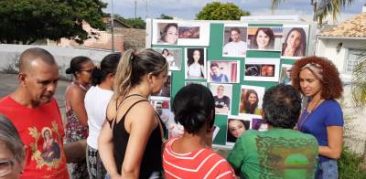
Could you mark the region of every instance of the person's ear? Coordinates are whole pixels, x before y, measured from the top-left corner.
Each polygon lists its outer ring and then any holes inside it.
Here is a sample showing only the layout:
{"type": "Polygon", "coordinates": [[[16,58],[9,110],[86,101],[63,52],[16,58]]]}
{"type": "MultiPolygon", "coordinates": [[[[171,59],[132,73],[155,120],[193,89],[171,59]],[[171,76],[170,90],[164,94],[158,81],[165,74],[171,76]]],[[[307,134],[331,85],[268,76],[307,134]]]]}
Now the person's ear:
{"type": "Polygon", "coordinates": [[[20,72],[18,75],[18,79],[21,84],[25,84],[26,76],[28,76],[24,73],[20,72]]]}

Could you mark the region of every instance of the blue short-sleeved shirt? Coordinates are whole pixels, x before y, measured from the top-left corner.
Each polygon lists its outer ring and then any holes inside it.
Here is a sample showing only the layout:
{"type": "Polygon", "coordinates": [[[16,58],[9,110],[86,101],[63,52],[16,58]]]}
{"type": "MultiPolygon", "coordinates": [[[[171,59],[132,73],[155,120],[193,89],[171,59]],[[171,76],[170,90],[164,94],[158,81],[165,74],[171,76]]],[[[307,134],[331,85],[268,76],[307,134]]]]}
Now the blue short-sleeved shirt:
{"type": "MultiPolygon", "coordinates": [[[[344,123],[343,114],[342,110],[338,102],[334,100],[325,100],[313,111],[310,113],[305,109],[302,113],[300,118],[298,127],[300,131],[305,133],[312,134],[317,139],[319,146],[328,146],[327,126],[339,126],[343,127],[344,123]]],[[[330,159],[320,155],[320,162],[325,161],[330,159]]]]}

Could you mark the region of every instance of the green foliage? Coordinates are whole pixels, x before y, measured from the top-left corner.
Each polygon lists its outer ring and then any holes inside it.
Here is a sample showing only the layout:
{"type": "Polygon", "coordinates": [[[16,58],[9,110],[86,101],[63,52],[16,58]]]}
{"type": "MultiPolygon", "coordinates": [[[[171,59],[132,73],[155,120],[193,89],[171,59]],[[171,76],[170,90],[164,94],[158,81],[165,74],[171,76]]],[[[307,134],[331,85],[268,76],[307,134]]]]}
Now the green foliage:
{"type": "Polygon", "coordinates": [[[366,103],[366,59],[365,54],[361,54],[359,55],[363,57],[353,70],[352,85],[352,96],[354,101],[357,106],[364,106],[366,103]]]}
{"type": "Polygon", "coordinates": [[[92,27],[102,29],[106,28],[102,20],[104,14],[101,9],[106,7],[106,4],[99,0],[7,0],[0,1],[0,43],[18,43],[29,44],[37,40],[44,39],[58,40],[63,37],[70,38],[75,38],[80,43],[87,38],[87,33],[82,28],[81,22],[84,20],[89,23],[92,27]]]}
{"type": "Polygon", "coordinates": [[[126,23],[130,25],[131,27],[139,29],[144,29],[146,28],[146,24],[144,20],[140,17],[136,18],[132,18],[126,19],[126,23]]]}
{"type": "Polygon", "coordinates": [[[232,3],[228,3],[212,2],[212,3],[205,4],[207,5],[196,15],[196,19],[201,20],[240,20],[241,15],[242,16],[247,16],[251,13],[241,10],[239,7],[232,3]]]}
{"type": "Polygon", "coordinates": [[[117,14],[115,14],[114,17],[122,22],[123,22],[128,25],[134,28],[140,29],[144,29],[146,28],[146,24],[144,20],[140,17],[136,18],[129,18],[127,19],[117,14]]]}
{"type": "Polygon", "coordinates": [[[362,167],[364,160],[364,158],[353,153],[346,148],[344,148],[342,152],[341,158],[338,160],[339,170],[339,178],[342,179],[362,179],[366,178],[366,170],[363,168],[362,167]]]}
{"type": "Polygon", "coordinates": [[[171,16],[165,15],[164,13],[160,15],[161,16],[157,18],[159,19],[173,19],[173,17],[171,16]]]}
{"type": "MultiPolygon", "coordinates": [[[[331,15],[333,17],[334,21],[340,13],[341,8],[345,7],[347,3],[348,5],[350,4],[354,1],[352,0],[319,0],[321,1],[314,0],[310,0],[310,5],[314,6],[313,7],[313,18],[319,22],[319,24],[322,24],[323,20],[327,15],[331,15]]],[[[276,9],[280,4],[286,2],[286,0],[272,0],[272,9],[276,9]]]]}

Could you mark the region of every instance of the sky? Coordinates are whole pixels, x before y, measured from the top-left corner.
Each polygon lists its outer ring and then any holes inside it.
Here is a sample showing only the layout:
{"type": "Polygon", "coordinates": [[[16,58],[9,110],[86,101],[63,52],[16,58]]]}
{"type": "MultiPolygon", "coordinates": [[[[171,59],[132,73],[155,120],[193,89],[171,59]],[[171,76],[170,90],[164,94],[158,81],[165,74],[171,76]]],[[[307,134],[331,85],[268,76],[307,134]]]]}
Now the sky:
{"type": "MultiPolygon", "coordinates": [[[[135,1],[136,3],[136,16],[145,19],[146,17],[151,18],[156,18],[163,14],[187,20],[194,19],[196,14],[203,8],[206,3],[213,2],[212,0],[113,0],[114,13],[127,18],[131,18],[135,17],[135,1]]],[[[280,5],[277,10],[273,11],[271,9],[271,0],[222,0],[219,2],[231,2],[237,5],[242,9],[251,13],[251,15],[298,15],[306,19],[306,18],[311,19],[312,15],[312,7],[310,4],[310,0],[284,0],[285,2],[280,5]]],[[[353,3],[342,9],[342,13],[338,19],[341,20],[345,19],[362,12],[362,7],[366,2],[366,0],[353,0],[353,3]]],[[[105,12],[111,12],[111,4],[112,0],[101,0],[108,3],[108,6],[105,12]]]]}

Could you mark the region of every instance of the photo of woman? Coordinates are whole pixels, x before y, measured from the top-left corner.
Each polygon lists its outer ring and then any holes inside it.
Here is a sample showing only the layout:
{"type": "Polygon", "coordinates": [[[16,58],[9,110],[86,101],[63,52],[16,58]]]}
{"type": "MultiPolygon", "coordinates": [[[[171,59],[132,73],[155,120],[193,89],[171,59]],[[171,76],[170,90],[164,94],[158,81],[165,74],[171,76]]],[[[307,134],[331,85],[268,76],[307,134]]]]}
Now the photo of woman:
{"type": "Polygon", "coordinates": [[[255,37],[253,42],[251,44],[251,49],[256,49],[260,50],[273,49],[274,47],[274,34],[272,30],[273,29],[267,28],[258,28],[254,37],[255,37]]]}
{"type": "Polygon", "coordinates": [[[160,38],[159,42],[161,43],[168,44],[177,44],[178,36],[178,27],[177,23],[168,23],[166,24],[159,24],[160,28],[160,38]]]}
{"type": "Polygon", "coordinates": [[[263,96],[264,92],[264,88],[263,87],[249,86],[242,85],[241,92],[240,102],[239,109],[239,113],[252,114],[257,115],[261,115],[261,100],[263,96]]]}
{"type": "Polygon", "coordinates": [[[182,50],[178,48],[152,48],[155,50],[161,53],[163,57],[167,60],[169,66],[169,70],[172,71],[180,70],[181,68],[181,62],[182,50]]]}
{"type": "Polygon", "coordinates": [[[283,42],[282,49],[282,56],[293,57],[298,57],[305,56],[306,46],[306,34],[303,28],[301,27],[294,27],[290,29],[286,36],[286,37],[283,42]]]}
{"type": "Polygon", "coordinates": [[[206,74],[205,67],[205,49],[203,48],[189,48],[187,49],[186,50],[186,57],[187,61],[186,66],[186,79],[201,79],[205,78],[205,72],[206,74]]]}
{"type": "Polygon", "coordinates": [[[248,45],[248,49],[253,50],[276,51],[281,51],[281,47],[282,43],[281,42],[283,30],[282,27],[249,27],[248,30],[248,41],[249,41],[248,45]]]}
{"type": "Polygon", "coordinates": [[[242,119],[236,118],[230,118],[228,119],[227,128],[227,143],[235,143],[238,138],[244,133],[245,133],[245,131],[249,129],[250,125],[250,121],[246,121],[242,119]]]}

